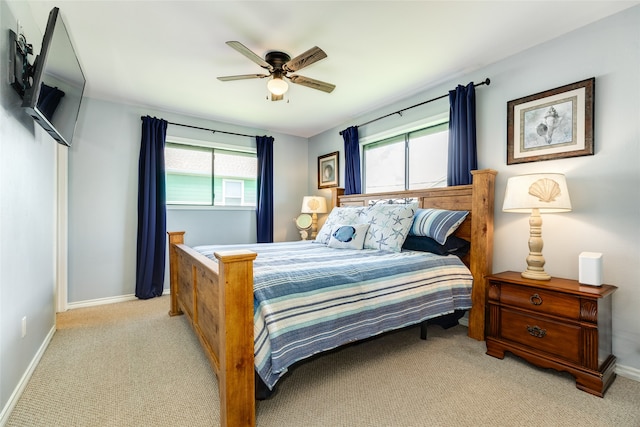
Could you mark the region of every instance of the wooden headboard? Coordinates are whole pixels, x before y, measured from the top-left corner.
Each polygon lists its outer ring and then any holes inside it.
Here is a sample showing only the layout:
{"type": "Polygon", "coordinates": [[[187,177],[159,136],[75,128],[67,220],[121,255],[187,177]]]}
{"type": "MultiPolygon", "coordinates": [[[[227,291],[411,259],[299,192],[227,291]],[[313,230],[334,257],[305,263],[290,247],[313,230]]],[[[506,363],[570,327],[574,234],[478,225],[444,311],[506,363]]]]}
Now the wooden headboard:
{"type": "Polygon", "coordinates": [[[332,188],[332,206],[368,206],[371,202],[383,200],[413,198],[417,199],[420,208],[434,208],[452,210],[465,210],[471,212],[454,234],[471,242],[471,248],[467,257],[463,260],[470,270],[474,279],[472,294],[472,308],[469,315],[469,337],[479,340],[484,340],[485,321],[486,281],[485,277],[492,273],[494,201],[495,170],[486,169],[472,172],[473,176],[473,183],[469,185],[395,192],[344,195],[344,190],[340,188],[332,188]]]}

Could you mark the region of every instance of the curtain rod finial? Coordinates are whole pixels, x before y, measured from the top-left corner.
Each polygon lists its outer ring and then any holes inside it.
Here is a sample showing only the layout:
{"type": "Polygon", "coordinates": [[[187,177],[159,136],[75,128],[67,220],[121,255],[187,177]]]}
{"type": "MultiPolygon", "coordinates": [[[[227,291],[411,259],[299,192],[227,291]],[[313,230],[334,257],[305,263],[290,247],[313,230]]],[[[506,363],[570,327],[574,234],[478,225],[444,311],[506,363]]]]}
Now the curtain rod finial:
{"type": "Polygon", "coordinates": [[[491,81],[490,78],[486,78],[484,83],[487,85],[490,85],[491,81]]]}

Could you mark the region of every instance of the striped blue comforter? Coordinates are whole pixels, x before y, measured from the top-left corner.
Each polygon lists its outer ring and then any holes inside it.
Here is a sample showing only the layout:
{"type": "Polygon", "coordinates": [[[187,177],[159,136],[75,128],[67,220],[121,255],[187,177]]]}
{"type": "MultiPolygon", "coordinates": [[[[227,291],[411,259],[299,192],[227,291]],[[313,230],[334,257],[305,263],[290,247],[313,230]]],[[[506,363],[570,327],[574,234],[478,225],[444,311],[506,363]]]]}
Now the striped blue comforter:
{"type": "Polygon", "coordinates": [[[195,249],[215,261],[214,251],[245,249],[255,251],[258,255],[254,263],[254,334],[256,371],[270,389],[293,363],[323,351],[458,310],[470,309],[472,277],[467,267],[456,257],[435,255],[423,252],[404,251],[400,253],[367,249],[363,250],[335,249],[308,241],[244,245],[200,246],[195,249]]]}

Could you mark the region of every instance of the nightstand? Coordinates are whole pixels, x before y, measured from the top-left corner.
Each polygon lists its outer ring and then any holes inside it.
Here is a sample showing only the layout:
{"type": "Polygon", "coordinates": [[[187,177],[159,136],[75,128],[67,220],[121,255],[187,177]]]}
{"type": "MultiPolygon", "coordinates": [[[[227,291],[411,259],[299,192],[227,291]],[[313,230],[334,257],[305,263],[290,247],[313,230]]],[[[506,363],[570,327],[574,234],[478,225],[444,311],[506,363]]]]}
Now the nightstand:
{"type": "Polygon", "coordinates": [[[488,308],[486,338],[487,354],[502,359],[506,350],[537,366],[568,372],[575,377],[577,388],[597,396],[602,397],[615,378],[614,372],[616,359],[612,352],[612,295],[618,287],[609,285],[595,286],[582,285],[574,280],[556,278],[546,281],[525,279],[517,272],[505,272],[488,276],[488,308]]]}

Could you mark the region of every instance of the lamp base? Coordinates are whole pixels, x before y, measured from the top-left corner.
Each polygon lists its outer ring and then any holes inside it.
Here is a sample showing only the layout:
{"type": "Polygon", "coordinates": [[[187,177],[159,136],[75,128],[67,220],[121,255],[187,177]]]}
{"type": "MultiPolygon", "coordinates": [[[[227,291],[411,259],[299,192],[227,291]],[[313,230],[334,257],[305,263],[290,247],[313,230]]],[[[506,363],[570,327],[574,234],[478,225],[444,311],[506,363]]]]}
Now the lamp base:
{"type": "Polygon", "coordinates": [[[547,281],[551,279],[551,276],[544,271],[545,270],[540,271],[536,271],[526,270],[525,271],[521,273],[521,276],[528,279],[547,281]]]}
{"type": "Polygon", "coordinates": [[[313,212],[312,215],[311,235],[311,239],[315,239],[317,236],[317,230],[318,232],[317,225],[317,216],[316,212],[313,212]]]}
{"type": "Polygon", "coordinates": [[[526,259],[527,265],[527,269],[521,273],[522,277],[535,280],[550,280],[551,276],[544,271],[545,260],[542,253],[543,246],[542,233],[541,229],[542,225],[542,219],[538,208],[533,208],[531,214],[529,221],[530,227],[530,236],[528,244],[529,248],[529,254],[526,259]]]}

